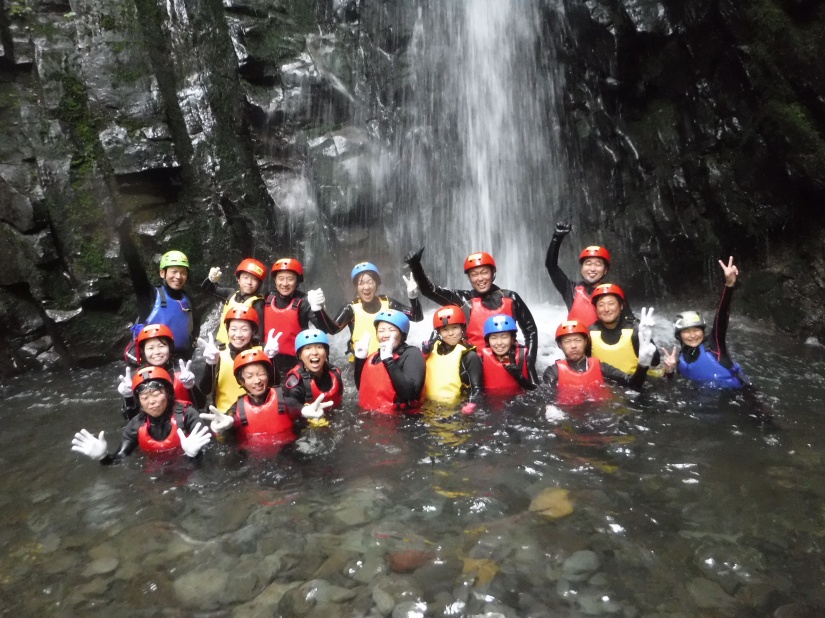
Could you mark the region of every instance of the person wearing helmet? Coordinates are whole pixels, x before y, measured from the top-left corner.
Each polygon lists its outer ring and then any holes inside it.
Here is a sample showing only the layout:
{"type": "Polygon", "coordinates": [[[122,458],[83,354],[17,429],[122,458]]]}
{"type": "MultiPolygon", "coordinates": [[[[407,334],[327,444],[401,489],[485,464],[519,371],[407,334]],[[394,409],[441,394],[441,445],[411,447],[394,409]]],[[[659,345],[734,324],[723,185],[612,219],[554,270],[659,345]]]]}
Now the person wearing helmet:
{"type": "Polygon", "coordinates": [[[529,353],[526,347],[518,343],[516,338],[518,329],[515,321],[510,315],[495,315],[488,317],[484,324],[484,335],[485,347],[481,350],[484,390],[486,394],[498,396],[515,396],[527,390],[534,390],[536,386],[529,374],[527,364],[529,353]]]}
{"type": "MultiPolygon", "coordinates": [[[[643,309],[640,322],[636,323],[628,318],[623,311],[626,302],[624,292],[617,284],[603,283],[595,287],[591,296],[591,301],[596,311],[597,321],[589,327],[592,354],[604,362],[613,366],[627,374],[633,374],[638,364],[640,330],[653,328],[655,323],[652,317],[653,309],[647,310],[643,309]]],[[[657,349],[651,362],[654,367],[660,364],[660,357],[657,349]]],[[[650,338],[649,333],[645,333],[645,338],[650,338]]]]}
{"type": "Polygon", "coordinates": [[[717,388],[728,389],[741,389],[748,383],[742,373],[740,366],[732,361],[726,348],[726,335],[729,321],[732,296],[739,272],[731,256],[727,265],[719,259],[725,280],[725,285],[710,333],[706,333],[707,326],[702,316],[696,311],[684,311],[678,315],[674,325],[675,336],[680,345],[678,352],[676,347],[670,352],[663,348],[665,371],[671,377],[675,371],[691,380],[717,388]]]}
{"type": "Polygon", "coordinates": [[[201,284],[201,290],[221,299],[224,303],[215,340],[220,344],[226,344],[225,316],[231,307],[238,304],[253,308],[259,316],[264,315],[264,297],[261,293],[261,287],[266,278],[266,268],[262,262],[252,258],[246,258],[240,262],[235,271],[235,276],[238,283],[238,288],[222,287],[218,285],[223,273],[218,267],[211,267],[207,277],[201,284]]]}
{"type": "Polygon", "coordinates": [[[189,260],[184,253],[174,250],[164,253],[161,258],[159,268],[161,286],[154,287],[149,279],[133,244],[125,231],[121,230],[122,249],[135,291],[138,310],[138,316],[132,329],[133,341],[145,324],[165,324],[173,333],[175,346],[172,356],[187,360],[192,357],[193,345],[197,338],[198,322],[193,304],[184,290],[189,275],[189,260]]]}
{"type": "Polygon", "coordinates": [[[493,315],[505,314],[512,317],[522,332],[528,352],[527,368],[533,382],[537,381],[535,366],[538,341],[538,330],[532,314],[522,299],[516,292],[500,288],[494,284],[496,272],[496,264],[490,253],[478,252],[469,255],[464,262],[464,271],[472,286],[471,290],[449,289],[434,285],[427,277],[421,264],[422,248],[417,251],[410,251],[405,258],[422,293],[425,297],[441,305],[451,304],[460,306],[467,317],[467,341],[479,349],[485,347],[483,331],[487,319],[493,315]]]}
{"type": "Polygon", "coordinates": [[[140,410],[127,424],[123,431],[120,447],[114,454],[109,454],[103,430],[97,438],[84,429],[76,433],[72,441],[72,449],[104,464],[109,464],[127,457],[138,447],[144,452],[165,455],[185,454],[189,458],[199,457],[201,449],[212,439],[208,428],[201,425],[197,410],[191,406],[175,401],[172,377],[163,367],[148,366],[138,370],[133,379],[133,396],[139,402],[140,410]]]}
{"type": "Polygon", "coordinates": [[[366,332],[354,347],[355,363],[354,367],[356,386],[359,390],[359,406],[365,410],[388,414],[398,411],[417,413],[422,394],[426,370],[423,355],[419,349],[407,344],[406,340],[410,327],[409,318],[400,311],[389,309],[379,311],[374,320],[374,325],[379,345],[377,352],[369,353],[370,334],[366,332]]]}
{"type": "Polygon", "coordinates": [[[462,407],[462,412],[468,414],[474,411],[483,394],[483,381],[481,361],[474,347],[465,341],[466,329],[466,318],[461,308],[455,305],[447,305],[436,310],[433,317],[433,325],[436,335],[435,339],[426,344],[425,399],[450,406],[454,406],[466,396],[467,401],[462,407]]]}
{"type": "MultiPolygon", "coordinates": [[[[385,295],[379,295],[378,291],[381,281],[379,270],[372,262],[360,262],[354,266],[351,272],[351,279],[357,295],[339,311],[336,318],[331,318],[322,310],[319,314],[328,333],[335,334],[349,326],[350,336],[347,349],[351,361],[355,359],[352,355],[355,343],[361,340],[366,333],[370,334],[369,353],[377,352],[378,346],[373,320],[378,312],[390,309],[404,313],[410,321],[419,322],[424,318],[417,285],[412,277],[408,279],[402,275],[410,302],[410,307],[385,295]]],[[[319,298],[310,298],[318,301],[322,307],[324,300],[323,291],[317,290],[321,293],[319,298]]]]}
{"type": "MultiPolygon", "coordinates": [[[[579,256],[580,270],[582,279],[577,283],[572,282],[558,265],[559,253],[563,239],[572,229],[570,223],[558,222],[546,255],[545,267],[554,285],[560,294],[569,312],[567,319],[578,321],[588,326],[596,322],[597,316],[591,298],[594,288],[602,281],[609,271],[611,258],[608,250],[600,246],[589,246],[582,250],[579,256]]],[[[629,320],[635,320],[626,298],[623,304],[623,313],[629,320]]]]}
{"type": "Polygon", "coordinates": [[[308,329],[301,332],[296,338],[296,353],[299,363],[292,368],[285,377],[283,389],[286,395],[306,404],[311,404],[323,393],[325,402],[331,402],[330,409],[340,408],[344,388],[340,369],[329,364],[329,341],[326,333],[317,329],[308,329]]]}
{"type": "Polygon", "coordinates": [[[590,333],[586,325],[573,319],[561,323],[555,333],[556,343],[566,357],[548,366],[543,375],[543,382],[556,387],[556,403],[560,405],[576,405],[588,402],[600,402],[611,396],[604,383],[607,380],[638,391],[644,382],[651,360],[656,349],[649,338],[649,331],[644,331],[640,338],[640,350],[637,367],[632,375],[623,372],[591,355],[590,333]]]}
{"type": "MultiPolygon", "coordinates": [[[[323,331],[327,328],[318,313],[320,306],[311,304],[306,293],[298,289],[304,278],[304,268],[298,260],[291,258],[280,258],[272,265],[271,272],[274,288],[267,297],[264,303],[264,331],[267,335],[265,350],[272,359],[276,370],[276,377],[286,373],[295,366],[295,339],[300,332],[309,328],[311,322],[323,331]]],[[[320,290],[312,290],[314,300],[320,290]]]]}
{"type": "Polygon", "coordinates": [[[206,367],[200,382],[200,388],[204,395],[213,394],[213,403],[220,411],[226,411],[244,393],[235,378],[233,367],[234,361],[238,354],[249,349],[261,350],[256,337],[261,323],[255,310],[244,305],[235,305],[227,312],[224,320],[227,334],[228,343],[224,346],[217,346],[210,332],[207,340],[200,339],[197,344],[202,348],[206,367]]]}
{"type": "MultiPolygon", "coordinates": [[[[138,369],[144,367],[162,367],[172,376],[174,389],[175,400],[186,405],[203,405],[203,398],[195,383],[195,377],[190,368],[193,361],[178,360],[177,367],[170,354],[174,348],[174,341],[171,329],[162,324],[149,324],[137,335],[135,351],[138,369]]],[[[131,368],[128,364],[124,375],[119,376],[118,392],[123,398],[122,413],[128,421],[138,413],[139,409],[136,399],[133,397],[131,368]]]]}
{"type": "Polygon", "coordinates": [[[201,414],[202,419],[210,421],[210,427],[214,433],[221,434],[232,428],[241,447],[261,456],[274,456],[282,446],[294,442],[297,438],[296,422],[303,417],[311,419],[321,417],[326,406],[321,396],[314,404],[306,405],[283,392],[280,387],[274,386],[275,369],[271,360],[261,349],[248,349],[238,353],[233,362],[233,374],[242,392],[235,402],[224,412],[210,405],[210,412],[201,414]]]}

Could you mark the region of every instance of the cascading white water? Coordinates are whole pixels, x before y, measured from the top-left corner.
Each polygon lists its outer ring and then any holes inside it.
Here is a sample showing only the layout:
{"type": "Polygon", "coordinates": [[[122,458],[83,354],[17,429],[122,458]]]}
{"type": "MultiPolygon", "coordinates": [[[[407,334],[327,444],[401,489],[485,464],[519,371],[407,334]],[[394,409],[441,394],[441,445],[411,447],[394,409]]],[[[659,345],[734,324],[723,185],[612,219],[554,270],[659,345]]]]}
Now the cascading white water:
{"type": "Polygon", "coordinates": [[[551,299],[543,270],[544,254],[565,189],[558,115],[562,78],[552,45],[542,39],[542,0],[452,0],[421,3],[409,55],[412,84],[404,112],[403,126],[396,132],[398,165],[393,180],[396,188],[392,218],[399,230],[393,241],[413,247],[420,242],[428,246],[423,263],[437,283],[466,287],[461,268],[465,256],[480,249],[493,254],[499,266],[498,283],[537,300],[551,299]]]}

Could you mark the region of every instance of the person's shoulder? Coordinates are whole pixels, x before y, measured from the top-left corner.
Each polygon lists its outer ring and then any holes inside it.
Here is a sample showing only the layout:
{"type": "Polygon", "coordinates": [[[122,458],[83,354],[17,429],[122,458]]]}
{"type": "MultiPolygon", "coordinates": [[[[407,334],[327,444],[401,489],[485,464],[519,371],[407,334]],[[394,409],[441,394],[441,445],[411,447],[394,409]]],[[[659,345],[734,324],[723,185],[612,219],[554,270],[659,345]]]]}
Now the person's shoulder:
{"type": "Polygon", "coordinates": [[[300,377],[297,373],[290,372],[287,376],[284,383],[285,388],[289,389],[293,389],[300,385],[302,381],[300,377]]]}

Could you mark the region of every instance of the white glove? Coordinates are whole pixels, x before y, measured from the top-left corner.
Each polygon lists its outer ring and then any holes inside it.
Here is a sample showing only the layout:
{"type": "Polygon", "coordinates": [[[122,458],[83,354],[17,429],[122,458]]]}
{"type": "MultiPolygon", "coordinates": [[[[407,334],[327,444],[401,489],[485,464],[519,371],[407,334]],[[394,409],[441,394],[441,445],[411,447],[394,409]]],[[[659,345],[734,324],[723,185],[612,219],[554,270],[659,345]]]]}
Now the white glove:
{"type": "Polygon", "coordinates": [[[122,397],[127,398],[133,396],[132,385],[132,381],[131,370],[128,366],[124,375],[119,376],[120,381],[117,387],[118,392],[122,397]]]}
{"type": "Polygon", "coordinates": [[[379,344],[379,354],[382,361],[393,357],[393,350],[395,346],[395,335],[392,335],[388,340],[379,344]]]}
{"type": "Polygon", "coordinates": [[[222,275],[222,272],[219,267],[211,267],[208,274],[208,280],[213,283],[218,283],[222,275]]]}
{"type": "Polygon", "coordinates": [[[208,428],[197,423],[188,437],[186,436],[181,428],[177,430],[180,440],[182,448],[187,456],[191,457],[195,457],[200,451],[211,439],[211,435],[208,428]]]}
{"type": "Polygon", "coordinates": [[[327,402],[323,402],[324,396],[324,392],[318,396],[318,398],[311,404],[305,405],[302,410],[302,417],[309,419],[318,419],[324,416],[324,410],[332,406],[335,403],[331,401],[327,402]]]}
{"type": "Polygon", "coordinates": [[[653,308],[647,309],[642,307],[640,321],[638,331],[639,332],[640,348],[641,350],[641,343],[645,341],[650,342],[652,339],[652,330],[655,325],[655,321],[652,316],[654,310],[653,308]]]}
{"type": "Polygon", "coordinates": [[[222,412],[214,406],[209,406],[210,413],[201,413],[200,418],[207,421],[210,421],[210,428],[212,432],[219,435],[226,431],[234,425],[234,419],[233,417],[222,412]]]}
{"type": "Polygon", "coordinates": [[[274,328],[269,331],[266,343],[263,349],[268,358],[273,359],[279,352],[279,344],[278,342],[283,333],[279,331],[276,335],[274,328]]]}
{"type": "Polygon", "coordinates": [[[184,388],[189,389],[193,388],[196,380],[194,375],[190,369],[192,362],[191,360],[186,362],[179,360],[179,365],[180,371],[177,378],[184,388]]]}
{"type": "Polygon", "coordinates": [[[207,341],[202,338],[198,338],[196,346],[202,350],[202,354],[206,363],[213,366],[217,364],[220,355],[220,351],[215,344],[213,335],[210,333],[207,341]]]}
{"type": "Polygon", "coordinates": [[[307,293],[307,299],[310,305],[311,311],[315,312],[320,311],[324,308],[325,302],[325,296],[322,289],[320,288],[314,290],[309,290],[307,293]]]}
{"type": "Polygon", "coordinates": [[[85,455],[94,460],[101,460],[107,455],[108,447],[103,431],[100,432],[99,437],[96,438],[83,428],[80,432],[76,433],[72,441],[72,445],[71,450],[85,455]]]}
{"type": "Polygon", "coordinates": [[[419,294],[419,287],[412,274],[411,273],[408,280],[403,274],[402,277],[407,289],[407,295],[410,300],[418,298],[419,294]]]}
{"type": "Polygon", "coordinates": [[[638,360],[640,366],[645,367],[650,367],[654,355],[657,349],[655,345],[649,341],[643,344],[640,341],[640,348],[638,360]]]}
{"type": "Polygon", "coordinates": [[[366,359],[368,355],[371,336],[370,332],[365,332],[361,339],[355,343],[353,350],[354,356],[359,359],[366,359]]]}

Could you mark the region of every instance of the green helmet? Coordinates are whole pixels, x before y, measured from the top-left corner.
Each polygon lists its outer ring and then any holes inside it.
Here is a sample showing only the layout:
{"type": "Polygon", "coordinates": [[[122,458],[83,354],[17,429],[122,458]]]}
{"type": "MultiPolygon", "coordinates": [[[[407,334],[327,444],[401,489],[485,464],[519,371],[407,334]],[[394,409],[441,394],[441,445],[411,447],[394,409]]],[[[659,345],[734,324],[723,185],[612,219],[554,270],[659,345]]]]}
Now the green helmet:
{"type": "Polygon", "coordinates": [[[172,266],[181,266],[189,269],[189,262],[187,256],[179,251],[173,250],[167,252],[161,257],[160,264],[160,269],[162,270],[172,266]]]}
{"type": "Polygon", "coordinates": [[[675,336],[679,341],[680,337],[680,333],[685,329],[697,327],[705,331],[706,324],[702,316],[697,311],[685,311],[677,315],[676,321],[674,322],[675,336]]]}

